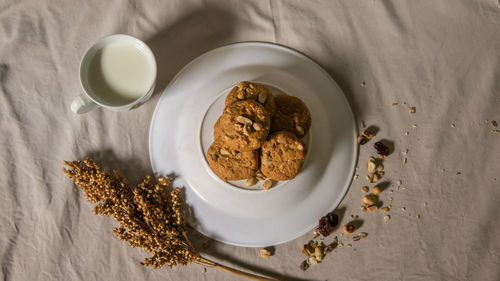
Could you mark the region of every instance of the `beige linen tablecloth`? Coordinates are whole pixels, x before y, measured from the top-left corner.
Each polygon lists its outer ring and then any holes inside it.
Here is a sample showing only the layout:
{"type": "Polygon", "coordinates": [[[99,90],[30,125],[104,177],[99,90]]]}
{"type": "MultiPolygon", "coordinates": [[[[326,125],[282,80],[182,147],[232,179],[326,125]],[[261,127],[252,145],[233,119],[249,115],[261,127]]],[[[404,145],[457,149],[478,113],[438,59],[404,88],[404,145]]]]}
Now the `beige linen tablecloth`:
{"type": "Polygon", "coordinates": [[[259,257],[259,249],[236,247],[212,241],[204,253],[224,264],[285,280],[500,280],[500,135],[493,132],[492,120],[500,121],[500,4],[498,0],[430,1],[392,1],[370,0],[342,1],[185,1],[14,1],[2,0],[0,6],[0,256],[2,280],[242,280],[229,274],[195,265],[157,270],[139,266],[146,253],[112,237],[112,219],[94,216],[82,193],[61,172],[63,160],[81,159],[89,155],[109,169],[116,168],[135,181],[151,170],[148,153],[148,130],[153,111],[162,91],[175,74],[188,62],[204,52],[228,43],[254,40],[280,43],[303,52],[321,64],[338,83],[348,98],[358,121],[378,128],[376,139],[386,139],[394,144],[394,152],[384,163],[388,184],[381,195],[385,205],[391,204],[390,221],[383,223],[383,213],[362,213],[359,209],[366,172],[366,160],[374,153],[372,141],[360,149],[358,175],[339,209],[344,212],[342,223],[346,223],[352,213],[364,220],[360,232],[367,232],[369,236],[355,243],[350,236],[340,236],[341,229],[334,232],[345,245],[326,256],[322,263],[302,272],[297,267],[304,258],[300,247],[312,237],[312,233],[276,247],[274,256],[267,260],[259,257]],[[85,115],[74,115],[69,108],[72,99],[81,91],[78,79],[79,62],[86,49],[101,37],[116,33],[130,34],[146,41],[154,51],[158,64],[157,91],[148,103],[131,112],[117,113],[99,109],[85,115]],[[416,107],[416,114],[409,114],[407,107],[416,107]]]}

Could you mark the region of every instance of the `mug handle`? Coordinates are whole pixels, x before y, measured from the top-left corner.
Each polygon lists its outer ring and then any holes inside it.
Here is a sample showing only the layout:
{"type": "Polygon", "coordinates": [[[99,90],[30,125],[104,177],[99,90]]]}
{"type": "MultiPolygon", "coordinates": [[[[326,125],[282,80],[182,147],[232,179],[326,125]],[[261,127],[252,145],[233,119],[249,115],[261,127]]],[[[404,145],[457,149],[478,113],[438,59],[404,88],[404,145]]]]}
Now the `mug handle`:
{"type": "Polygon", "coordinates": [[[86,94],[82,93],[73,100],[71,104],[71,111],[74,113],[79,114],[83,114],[91,111],[97,108],[99,106],[94,102],[88,98],[86,94]]]}

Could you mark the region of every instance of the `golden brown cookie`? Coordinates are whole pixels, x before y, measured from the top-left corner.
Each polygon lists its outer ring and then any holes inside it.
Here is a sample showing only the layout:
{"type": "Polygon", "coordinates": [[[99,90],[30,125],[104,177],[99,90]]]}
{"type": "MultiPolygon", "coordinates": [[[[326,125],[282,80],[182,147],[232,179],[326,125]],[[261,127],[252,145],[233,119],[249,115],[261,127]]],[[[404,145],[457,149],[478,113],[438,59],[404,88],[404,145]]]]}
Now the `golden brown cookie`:
{"type": "Polygon", "coordinates": [[[240,151],[255,150],[261,147],[268,135],[270,128],[270,114],[262,105],[255,101],[251,100],[243,100],[231,104],[225,108],[222,115],[216,123],[214,127],[214,139],[221,139],[224,145],[231,149],[240,151]]]}
{"type": "Polygon", "coordinates": [[[298,98],[293,96],[285,95],[280,95],[276,97],[275,96],[276,110],[275,114],[272,120],[271,128],[271,132],[282,131],[286,131],[291,132],[301,138],[306,135],[311,125],[311,116],[309,111],[306,105],[298,98]]]}
{"type": "Polygon", "coordinates": [[[230,180],[239,180],[246,179],[254,175],[259,166],[259,154],[257,150],[251,151],[238,151],[227,148],[220,141],[216,140],[209,148],[207,152],[207,159],[210,167],[218,177],[225,181],[230,180]]]}
{"type": "Polygon", "coordinates": [[[273,180],[289,180],[294,178],[299,172],[304,162],[307,151],[307,149],[305,145],[296,135],[286,131],[281,131],[279,132],[273,133],[263,145],[261,149],[261,161],[260,170],[265,176],[273,180]]]}
{"type": "Polygon", "coordinates": [[[258,102],[263,105],[266,110],[273,116],[275,109],[275,102],[274,97],[271,91],[264,85],[246,81],[243,81],[233,88],[227,96],[225,102],[226,107],[231,104],[238,101],[243,100],[253,100],[258,102]]]}

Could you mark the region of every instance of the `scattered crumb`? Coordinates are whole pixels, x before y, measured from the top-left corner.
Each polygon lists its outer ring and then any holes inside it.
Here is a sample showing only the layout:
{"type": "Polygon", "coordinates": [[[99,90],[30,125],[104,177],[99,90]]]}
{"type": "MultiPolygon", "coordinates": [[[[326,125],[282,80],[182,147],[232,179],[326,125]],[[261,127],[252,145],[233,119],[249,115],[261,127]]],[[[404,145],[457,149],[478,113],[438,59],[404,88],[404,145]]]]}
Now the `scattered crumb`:
{"type": "Polygon", "coordinates": [[[417,124],[413,124],[412,126],[413,128],[417,128],[418,127],[417,124]]]}
{"type": "Polygon", "coordinates": [[[429,204],[426,202],[424,202],[424,206],[427,206],[429,204]]]}
{"type": "Polygon", "coordinates": [[[456,175],[461,175],[461,172],[456,172],[456,175]]]}
{"type": "Polygon", "coordinates": [[[497,122],[494,120],[492,120],[491,123],[492,127],[496,128],[497,126],[497,122]]]}
{"type": "Polygon", "coordinates": [[[260,250],[260,256],[267,259],[271,257],[272,255],[270,250],[266,248],[264,248],[260,250]]]}
{"type": "Polygon", "coordinates": [[[390,215],[386,215],[387,216],[384,216],[383,220],[385,221],[383,222],[388,222],[391,218],[391,216],[390,215]]]}
{"type": "Polygon", "coordinates": [[[206,267],[205,269],[204,267],[202,270],[202,273],[206,273],[207,271],[206,267]]]}
{"type": "Polygon", "coordinates": [[[408,149],[405,150],[401,152],[403,156],[406,156],[408,153],[408,149]]]}
{"type": "Polygon", "coordinates": [[[405,136],[408,136],[409,134],[408,130],[406,133],[405,131],[405,136]]]}
{"type": "Polygon", "coordinates": [[[421,217],[419,213],[416,217],[418,219],[422,218],[421,217]]]}
{"type": "Polygon", "coordinates": [[[500,133],[500,130],[495,130],[497,129],[491,131],[493,132],[491,133],[495,134],[500,133]]]}
{"type": "Polygon", "coordinates": [[[369,191],[369,187],[367,186],[363,186],[361,189],[362,192],[364,193],[368,193],[369,191]]]}
{"type": "Polygon", "coordinates": [[[397,183],[398,186],[401,186],[402,185],[402,181],[400,180],[398,180],[397,183]]]}
{"type": "Polygon", "coordinates": [[[403,212],[407,210],[405,209],[407,208],[403,207],[401,209],[403,212]]]}
{"type": "Polygon", "coordinates": [[[403,160],[403,164],[404,166],[407,162],[407,160],[406,156],[403,160]]]}
{"type": "Polygon", "coordinates": [[[202,244],[202,246],[205,250],[206,249],[209,247],[209,240],[205,240],[202,244]]]}
{"type": "Polygon", "coordinates": [[[361,124],[363,129],[367,128],[366,127],[365,121],[363,120],[361,120],[361,124]]]}
{"type": "Polygon", "coordinates": [[[456,125],[452,123],[451,126],[453,128],[457,127],[456,126],[456,125]]]}
{"type": "Polygon", "coordinates": [[[416,107],[408,107],[409,113],[411,114],[415,114],[416,112],[416,107]]]}
{"type": "Polygon", "coordinates": [[[397,106],[399,104],[397,103],[392,103],[392,106],[397,106]]]}
{"type": "Polygon", "coordinates": [[[361,87],[364,87],[366,84],[364,81],[360,83],[361,87]]]}

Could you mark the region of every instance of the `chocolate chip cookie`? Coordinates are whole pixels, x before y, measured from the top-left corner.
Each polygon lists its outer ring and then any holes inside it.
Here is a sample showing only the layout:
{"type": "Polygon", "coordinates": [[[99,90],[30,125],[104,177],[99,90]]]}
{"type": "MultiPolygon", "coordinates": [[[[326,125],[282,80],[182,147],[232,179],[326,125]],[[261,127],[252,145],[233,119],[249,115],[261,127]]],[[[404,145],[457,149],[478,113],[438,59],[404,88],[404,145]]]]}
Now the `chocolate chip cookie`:
{"type": "Polygon", "coordinates": [[[275,102],[274,97],[271,91],[265,86],[261,84],[245,81],[243,81],[233,88],[227,96],[225,102],[225,107],[235,102],[243,100],[253,100],[258,102],[263,105],[266,110],[273,116],[275,111],[275,102]]]}
{"type": "Polygon", "coordinates": [[[261,149],[261,162],[260,169],[263,174],[270,179],[279,181],[282,180],[289,180],[294,178],[299,172],[304,162],[307,151],[305,144],[294,134],[286,131],[274,132],[263,145],[261,149]]]}
{"type": "Polygon", "coordinates": [[[214,139],[220,139],[224,145],[231,149],[240,151],[255,150],[260,148],[268,135],[270,128],[270,113],[258,102],[251,100],[242,100],[229,105],[225,108],[222,115],[216,123],[214,127],[214,139]]]}
{"type": "Polygon", "coordinates": [[[293,96],[285,95],[280,95],[276,97],[275,96],[276,110],[275,114],[272,120],[271,128],[271,132],[282,131],[287,131],[293,133],[301,138],[306,135],[311,125],[311,116],[309,111],[306,105],[298,98],[293,96]]]}
{"type": "Polygon", "coordinates": [[[250,151],[242,151],[232,150],[224,146],[221,141],[216,140],[209,148],[207,152],[207,159],[210,167],[218,177],[225,181],[232,180],[240,180],[248,178],[254,175],[259,166],[259,155],[258,150],[250,151]]]}

